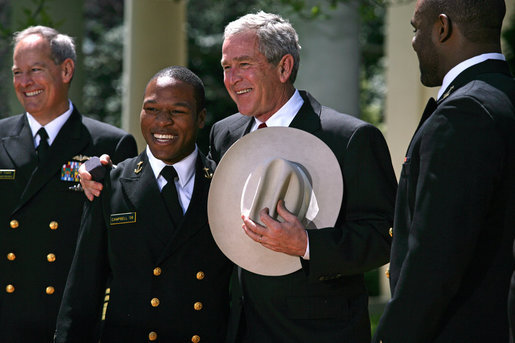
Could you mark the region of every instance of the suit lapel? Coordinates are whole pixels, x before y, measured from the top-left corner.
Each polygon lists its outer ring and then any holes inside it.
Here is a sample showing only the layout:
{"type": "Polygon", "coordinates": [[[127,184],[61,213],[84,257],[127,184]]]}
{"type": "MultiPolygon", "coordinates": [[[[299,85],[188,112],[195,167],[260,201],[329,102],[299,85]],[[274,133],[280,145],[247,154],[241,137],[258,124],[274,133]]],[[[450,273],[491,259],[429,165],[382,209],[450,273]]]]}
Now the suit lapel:
{"type": "Polygon", "coordinates": [[[294,118],[289,127],[297,128],[310,133],[313,133],[317,131],[321,128],[320,118],[321,110],[321,105],[307,92],[303,91],[299,91],[300,95],[304,99],[304,103],[297,114],[294,118]]]}
{"type": "Polygon", "coordinates": [[[20,116],[20,119],[16,125],[16,129],[12,130],[16,133],[12,136],[6,137],[2,140],[4,147],[14,166],[16,166],[16,178],[22,177],[25,180],[19,184],[27,184],[27,182],[31,177],[37,165],[37,161],[32,133],[25,114],[20,116]]]}
{"type": "Polygon", "coordinates": [[[148,224],[151,234],[155,235],[162,244],[163,248],[167,244],[170,239],[173,225],[169,217],[164,203],[162,200],[155,176],[147,158],[146,152],[142,152],[128,169],[124,176],[120,178],[120,183],[124,193],[140,214],[139,218],[143,215],[151,221],[148,224]]]}
{"type": "Polygon", "coordinates": [[[207,200],[211,176],[213,172],[203,155],[199,153],[197,158],[194,189],[191,200],[182,223],[164,250],[158,262],[159,263],[174,253],[174,251],[184,245],[184,243],[196,235],[208,222],[207,215],[207,200]],[[205,168],[208,168],[209,172],[207,174],[205,168]]]}
{"type": "Polygon", "coordinates": [[[233,123],[232,124],[229,128],[230,136],[233,140],[233,142],[234,142],[249,132],[253,122],[253,117],[249,116],[247,116],[241,115],[243,116],[233,123]]]}
{"type": "Polygon", "coordinates": [[[78,111],[74,109],[73,113],[63,126],[53,143],[50,147],[48,159],[40,166],[35,169],[21,197],[20,202],[15,212],[20,208],[40,190],[51,178],[56,176],[63,165],[73,156],[77,154],[87,146],[90,140],[90,137],[86,130],[83,130],[82,117],[78,111]]]}

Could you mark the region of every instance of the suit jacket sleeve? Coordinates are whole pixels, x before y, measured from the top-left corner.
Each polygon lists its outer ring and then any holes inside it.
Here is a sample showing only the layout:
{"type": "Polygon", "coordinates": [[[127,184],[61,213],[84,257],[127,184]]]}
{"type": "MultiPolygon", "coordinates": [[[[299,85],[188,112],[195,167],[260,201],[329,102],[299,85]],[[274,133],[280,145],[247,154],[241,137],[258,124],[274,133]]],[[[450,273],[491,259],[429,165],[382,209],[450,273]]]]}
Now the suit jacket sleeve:
{"type": "MultiPolygon", "coordinates": [[[[383,342],[432,342],[441,325],[439,320],[445,320],[445,312],[451,305],[465,273],[470,272],[469,264],[481,237],[481,228],[485,220],[485,214],[494,195],[494,187],[499,180],[503,156],[501,138],[496,130],[494,122],[481,103],[471,97],[462,97],[444,102],[426,123],[420,140],[412,142],[419,153],[418,180],[408,183],[408,193],[414,195],[411,221],[408,228],[407,253],[401,267],[391,300],[387,305],[376,334],[383,342]],[[399,323],[403,323],[403,328],[399,328],[399,323]]],[[[402,179],[408,177],[413,180],[415,160],[404,164],[402,179]]],[[[473,267],[475,273],[480,272],[481,266],[473,267]]]]}
{"type": "Polygon", "coordinates": [[[351,132],[347,144],[339,149],[333,149],[340,163],[344,180],[344,197],[340,214],[335,227],[308,231],[311,260],[302,262],[312,281],[336,278],[346,275],[360,274],[364,272],[380,266],[388,262],[391,242],[389,230],[392,225],[395,196],[397,184],[392,166],[389,152],[385,141],[380,131],[372,125],[366,124],[361,124],[351,132]]]}
{"type": "Polygon", "coordinates": [[[135,140],[133,136],[129,134],[126,134],[121,137],[117,143],[115,149],[113,156],[111,156],[113,163],[117,164],[123,161],[128,158],[136,156],[138,152],[137,149],[137,145],[135,140]]]}
{"type": "Polygon", "coordinates": [[[102,200],[107,190],[92,202],[86,202],[83,214],[76,250],[67,281],[57,321],[57,327],[55,337],[55,342],[89,342],[94,343],[98,342],[100,319],[107,279],[109,273],[107,251],[106,227],[102,207],[102,200]]]}

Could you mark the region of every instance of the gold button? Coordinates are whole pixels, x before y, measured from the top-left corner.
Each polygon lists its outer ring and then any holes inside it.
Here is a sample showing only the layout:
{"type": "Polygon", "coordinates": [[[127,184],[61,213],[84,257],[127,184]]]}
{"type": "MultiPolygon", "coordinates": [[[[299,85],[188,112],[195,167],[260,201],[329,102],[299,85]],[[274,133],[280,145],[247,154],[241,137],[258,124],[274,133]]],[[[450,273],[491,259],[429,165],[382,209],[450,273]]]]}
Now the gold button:
{"type": "Polygon", "coordinates": [[[49,225],[50,229],[53,230],[57,230],[58,226],[58,222],[54,221],[51,221],[49,225]]]}
{"type": "Polygon", "coordinates": [[[11,284],[10,284],[6,286],[6,292],[9,293],[13,293],[15,291],[15,287],[11,284]]]}
{"type": "Polygon", "coordinates": [[[157,340],[157,333],[153,331],[149,333],[148,337],[150,341],[154,341],[157,340]]]}
{"type": "Polygon", "coordinates": [[[50,295],[54,293],[55,292],[55,288],[53,286],[50,286],[46,287],[46,294],[50,295]]]}
{"type": "Polygon", "coordinates": [[[47,258],[48,262],[52,263],[53,262],[57,259],[56,258],[55,254],[51,253],[47,255],[47,258]]]}
{"type": "Polygon", "coordinates": [[[194,305],[194,309],[197,311],[201,310],[203,308],[203,304],[200,302],[195,302],[194,305]]]}
{"type": "Polygon", "coordinates": [[[153,274],[154,276],[158,276],[161,275],[162,271],[160,267],[157,267],[153,269],[153,274]]]}
{"type": "Polygon", "coordinates": [[[200,272],[197,272],[196,277],[199,281],[200,280],[204,279],[205,275],[203,271],[198,271],[200,272]]]}
{"type": "Polygon", "coordinates": [[[160,302],[158,298],[152,298],[151,300],[151,304],[154,308],[155,307],[159,306],[160,302]]]}
{"type": "Polygon", "coordinates": [[[390,237],[393,237],[393,228],[391,228],[390,227],[389,232],[390,237]]]}
{"type": "Polygon", "coordinates": [[[14,229],[18,228],[19,226],[19,222],[16,220],[11,220],[10,223],[10,227],[14,229]]]}
{"type": "Polygon", "coordinates": [[[391,271],[387,270],[385,272],[386,277],[389,278],[390,278],[390,272],[391,271]]]}
{"type": "Polygon", "coordinates": [[[191,340],[193,343],[199,343],[200,341],[200,336],[196,335],[194,335],[191,340]]]}
{"type": "Polygon", "coordinates": [[[7,259],[10,261],[14,261],[16,259],[16,255],[13,253],[8,253],[7,255],[7,259]]]}

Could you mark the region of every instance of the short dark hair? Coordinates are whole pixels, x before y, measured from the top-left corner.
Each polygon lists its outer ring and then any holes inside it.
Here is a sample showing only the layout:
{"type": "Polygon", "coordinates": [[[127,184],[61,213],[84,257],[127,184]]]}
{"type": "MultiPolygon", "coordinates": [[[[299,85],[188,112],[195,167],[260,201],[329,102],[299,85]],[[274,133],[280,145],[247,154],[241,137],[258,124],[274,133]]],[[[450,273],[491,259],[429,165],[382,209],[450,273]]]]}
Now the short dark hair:
{"type": "Polygon", "coordinates": [[[169,66],[157,72],[149,81],[149,83],[155,79],[163,77],[167,77],[184,82],[191,85],[194,90],[194,95],[196,102],[198,112],[205,108],[205,90],[204,85],[201,79],[194,73],[189,69],[185,67],[181,66],[169,66]]]}
{"type": "Polygon", "coordinates": [[[481,43],[496,41],[500,40],[501,29],[504,16],[506,12],[505,0],[427,0],[425,8],[427,12],[428,16],[436,18],[439,14],[446,14],[452,22],[458,23],[466,39],[472,42],[481,43]]]}
{"type": "Polygon", "coordinates": [[[14,47],[23,39],[33,34],[42,36],[46,40],[49,42],[51,53],[51,57],[55,64],[59,65],[69,58],[76,62],[76,55],[75,44],[73,38],[67,35],[59,33],[58,31],[50,27],[42,26],[31,26],[21,31],[13,33],[13,43],[14,47]]]}

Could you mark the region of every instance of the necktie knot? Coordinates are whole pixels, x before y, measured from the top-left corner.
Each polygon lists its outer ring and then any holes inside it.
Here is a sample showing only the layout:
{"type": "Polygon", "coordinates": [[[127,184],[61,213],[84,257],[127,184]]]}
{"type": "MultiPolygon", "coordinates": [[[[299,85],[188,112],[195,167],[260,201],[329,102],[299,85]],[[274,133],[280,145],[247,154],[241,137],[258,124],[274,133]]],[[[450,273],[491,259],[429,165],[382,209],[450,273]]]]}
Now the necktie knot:
{"type": "Polygon", "coordinates": [[[259,124],[258,129],[266,128],[267,126],[267,125],[264,121],[263,123],[259,124]]]}
{"type": "Polygon", "coordinates": [[[174,167],[172,166],[165,166],[162,170],[160,174],[168,181],[166,182],[174,182],[176,177],[178,177],[178,175],[174,167]]]}
{"type": "Polygon", "coordinates": [[[47,133],[47,132],[44,127],[41,127],[38,131],[37,133],[40,137],[41,140],[47,141],[48,137],[49,137],[47,133]]]}

